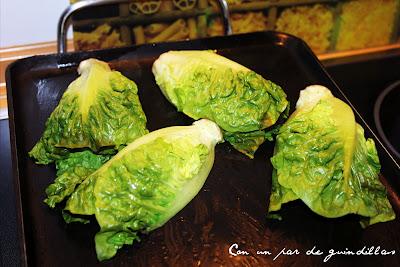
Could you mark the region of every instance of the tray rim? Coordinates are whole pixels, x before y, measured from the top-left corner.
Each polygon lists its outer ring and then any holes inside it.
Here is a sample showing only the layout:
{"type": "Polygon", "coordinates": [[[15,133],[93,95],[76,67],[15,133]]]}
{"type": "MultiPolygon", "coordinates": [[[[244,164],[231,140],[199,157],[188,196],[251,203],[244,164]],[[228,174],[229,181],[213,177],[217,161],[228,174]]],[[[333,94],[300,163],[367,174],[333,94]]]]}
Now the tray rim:
{"type": "MultiPolygon", "coordinates": [[[[13,179],[15,198],[17,212],[17,230],[19,238],[20,248],[20,258],[22,266],[28,266],[29,260],[26,242],[26,235],[25,230],[26,224],[24,220],[24,209],[21,196],[21,189],[19,165],[19,153],[17,147],[17,140],[15,124],[13,91],[12,84],[11,73],[17,65],[36,60],[51,58],[55,58],[58,62],[64,58],[75,55],[81,55],[85,58],[91,56],[112,51],[118,54],[133,48],[148,47],[154,47],[166,45],[172,47],[181,44],[188,45],[204,41],[222,39],[247,38],[253,36],[257,37],[257,35],[262,36],[271,34],[279,37],[287,42],[296,42],[302,46],[313,59],[324,74],[336,88],[341,95],[352,109],[355,114],[362,122],[371,134],[373,138],[380,146],[394,165],[400,172],[400,165],[391,154],[375,132],[374,132],[348,98],[329,74],[318,58],[307,44],[302,39],[290,34],[274,31],[261,31],[259,32],[246,33],[227,36],[221,36],[202,38],[191,40],[171,42],[165,42],[154,44],[148,44],[134,45],[125,47],[95,50],[85,51],[74,51],[61,54],[56,53],[45,55],[37,55],[25,58],[19,59],[8,65],[5,72],[8,110],[11,154],[13,179]]],[[[63,63],[57,67],[71,67],[76,65],[69,63],[63,63]]]]}
{"type": "Polygon", "coordinates": [[[13,182],[15,197],[14,201],[16,206],[17,226],[17,233],[19,238],[20,260],[21,266],[28,266],[28,262],[26,245],[25,230],[25,223],[24,219],[22,203],[20,185],[19,161],[18,156],[16,134],[14,112],[14,102],[11,91],[8,85],[11,84],[11,69],[23,59],[20,59],[10,64],[6,69],[5,75],[6,80],[7,102],[8,113],[9,127],[10,138],[11,158],[12,166],[13,182]]]}

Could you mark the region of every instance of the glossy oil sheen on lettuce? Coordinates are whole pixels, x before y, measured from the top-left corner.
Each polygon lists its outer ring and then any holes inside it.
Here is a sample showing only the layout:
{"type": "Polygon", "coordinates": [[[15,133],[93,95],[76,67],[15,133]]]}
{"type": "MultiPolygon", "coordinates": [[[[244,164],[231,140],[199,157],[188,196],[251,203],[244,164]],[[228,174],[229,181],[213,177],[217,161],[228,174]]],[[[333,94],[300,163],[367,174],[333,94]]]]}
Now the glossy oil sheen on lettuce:
{"type": "Polygon", "coordinates": [[[111,70],[107,63],[94,59],[88,59],[80,63],[78,70],[80,76],[71,83],[63,95],[58,105],[47,120],[44,133],[29,155],[35,159],[37,163],[44,164],[50,163],[57,159],[65,158],[74,149],[88,148],[94,152],[99,152],[105,148],[117,149],[121,146],[126,144],[147,133],[146,124],[146,118],[143,112],[137,93],[137,87],[134,82],[123,76],[120,72],[111,70]]]}
{"type": "Polygon", "coordinates": [[[288,106],[285,93],[282,88],[247,68],[239,64],[210,51],[171,51],[161,55],[155,62],[153,66],[153,71],[157,83],[168,100],[176,106],[178,110],[195,119],[206,118],[215,122],[226,132],[227,140],[237,149],[251,157],[260,144],[265,140],[262,130],[271,126],[277,121],[281,114],[288,106]]]}
{"type": "Polygon", "coordinates": [[[65,208],[72,214],[89,215],[95,215],[101,229],[96,235],[95,239],[97,256],[101,260],[110,259],[125,244],[131,244],[135,240],[139,240],[139,234],[148,232],[161,226],[185,206],[199,191],[203,185],[212,167],[214,159],[214,145],[222,140],[222,135],[217,125],[209,120],[201,120],[190,126],[179,126],[166,128],[153,132],[138,139],[125,148],[85,180],[70,197],[65,208]]]}
{"type": "Polygon", "coordinates": [[[381,183],[379,179],[380,164],[373,139],[364,139],[364,129],[355,122],[354,114],[349,106],[340,100],[332,96],[329,90],[321,86],[311,86],[302,91],[295,111],[281,128],[277,136],[274,155],[271,160],[274,167],[272,182],[272,193],[270,199],[269,212],[280,210],[282,204],[293,200],[300,199],[313,211],[325,217],[332,218],[343,216],[347,214],[358,214],[364,217],[361,221],[363,226],[395,219],[395,215],[388,200],[385,188],[381,183]]]}

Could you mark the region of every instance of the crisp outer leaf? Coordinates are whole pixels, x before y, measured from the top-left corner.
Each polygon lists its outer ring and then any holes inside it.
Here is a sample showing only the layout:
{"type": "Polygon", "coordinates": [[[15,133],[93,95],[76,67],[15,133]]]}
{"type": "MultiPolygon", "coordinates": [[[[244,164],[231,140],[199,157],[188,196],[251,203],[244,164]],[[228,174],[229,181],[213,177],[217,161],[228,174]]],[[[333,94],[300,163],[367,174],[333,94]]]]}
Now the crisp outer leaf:
{"type": "Polygon", "coordinates": [[[224,132],[224,139],[230,143],[234,148],[247,156],[253,160],[255,153],[260,145],[266,140],[273,141],[274,137],[278,132],[280,126],[276,124],[268,129],[263,130],[259,130],[251,132],[238,133],[224,132]]]}
{"type": "Polygon", "coordinates": [[[216,143],[222,141],[222,134],[214,122],[202,120],[191,126],[181,126],[165,128],[151,133],[138,139],[126,147],[83,182],[72,195],[67,202],[66,209],[74,214],[90,215],[94,214],[102,230],[96,236],[96,249],[99,260],[111,258],[123,244],[129,244],[136,239],[138,233],[145,233],[161,226],[184,207],[199,191],[204,183],[213,164],[214,158],[214,147],[216,143]]]}
{"type": "Polygon", "coordinates": [[[95,239],[96,252],[99,260],[101,261],[109,259],[113,257],[116,253],[118,249],[119,249],[124,245],[131,245],[135,240],[140,241],[139,237],[134,232],[118,229],[110,229],[107,231],[102,231],[96,234],[95,239]]]}
{"type": "Polygon", "coordinates": [[[94,153],[89,150],[85,150],[83,151],[71,153],[66,159],[56,161],[57,176],[63,175],[65,173],[70,172],[77,166],[79,166],[88,169],[97,169],[101,167],[104,163],[110,159],[114,155],[107,155],[109,154],[102,155],[98,155],[94,153]]]}
{"type": "Polygon", "coordinates": [[[75,190],[69,198],[66,203],[65,210],[67,210],[73,214],[88,215],[95,215],[95,198],[93,193],[94,187],[96,181],[96,177],[92,174],[87,177],[75,190]]]}
{"type": "Polygon", "coordinates": [[[44,202],[54,209],[56,204],[60,202],[73,193],[77,185],[79,185],[84,179],[95,171],[111,158],[111,155],[97,155],[88,150],[84,150],[86,151],[71,153],[66,159],[58,160],[56,161],[57,173],[57,177],[53,183],[46,188],[46,193],[47,197],[44,202]]]}
{"type": "Polygon", "coordinates": [[[343,102],[331,95],[309,101],[305,106],[299,100],[297,109],[280,129],[277,138],[274,155],[271,161],[275,169],[272,178],[272,190],[269,211],[275,211],[280,209],[282,204],[299,198],[315,212],[323,216],[331,218],[338,217],[353,213],[370,218],[363,221],[364,226],[375,223],[394,219],[395,215],[387,198],[386,190],[379,180],[379,173],[380,167],[376,149],[372,139],[365,140],[363,128],[356,123],[351,109],[343,102]]]}
{"type": "Polygon", "coordinates": [[[265,136],[266,134],[264,130],[260,130],[256,131],[243,133],[238,133],[224,132],[224,139],[230,143],[235,149],[241,152],[246,155],[250,158],[254,158],[254,155],[259,146],[264,142],[266,138],[265,136]]]}
{"type": "Polygon", "coordinates": [[[70,213],[63,211],[62,210],[62,215],[64,220],[67,224],[74,223],[78,223],[87,224],[91,222],[87,219],[82,218],[74,216],[73,217],[70,213]]]}
{"type": "Polygon", "coordinates": [[[153,71],[157,83],[168,100],[176,106],[178,110],[195,119],[206,118],[215,122],[225,131],[231,133],[229,140],[240,151],[251,156],[262,142],[259,135],[249,134],[245,137],[233,136],[251,132],[257,132],[273,125],[288,106],[285,93],[282,88],[245,67],[238,64],[211,51],[171,51],[162,55],[154,62],[153,71]],[[240,139],[244,144],[237,143],[240,139]],[[250,141],[251,136],[255,137],[250,141]]]}
{"type": "Polygon", "coordinates": [[[66,157],[71,150],[67,149],[89,148],[96,152],[109,147],[116,149],[147,133],[146,126],[146,118],[143,112],[137,93],[137,85],[117,71],[112,71],[106,63],[93,59],[82,61],[79,67],[79,72],[81,76],[71,83],[63,95],[57,107],[52,113],[46,123],[45,130],[42,137],[29,154],[40,164],[48,164],[54,160],[66,157]]]}

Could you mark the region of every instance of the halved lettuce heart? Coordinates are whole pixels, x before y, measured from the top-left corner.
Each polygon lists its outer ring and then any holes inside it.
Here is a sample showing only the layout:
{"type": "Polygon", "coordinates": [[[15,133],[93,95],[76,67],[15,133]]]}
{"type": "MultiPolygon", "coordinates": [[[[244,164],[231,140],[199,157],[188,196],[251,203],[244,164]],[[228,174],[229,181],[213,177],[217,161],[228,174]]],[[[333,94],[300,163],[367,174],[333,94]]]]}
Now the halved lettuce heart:
{"type": "Polygon", "coordinates": [[[75,191],[67,201],[66,210],[73,214],[88,215],[95,215],[101,229],[95,238],[97,256],[100,261],[113,257],[124,244],[132,244],[133,240],[138,240],[138,233],[146,233],[163,225],[193,199],[202,187],[213,165],[215,145],[222,140],[222,134],[217,125],[209,120],[201,120],[190,126],[179,126],[166,128],[152,132],[138,139],[126,147],[99,169],[88,177],[75,191]]]}
{"type": "Polygon", "coordinates": [[[215,122],[226,132],[227,139],[236,149],[252,158],[258,147],[266,139],[261,135],[264,129],[275,124],[281,114],[289,106],[282,88],[247,68],[235,62],[221,56],[211,51],[171,51],[161,55],[154,63],[152,70],[157,83],[168,100],[184,113],[194,119],[206,118],[215,122]]]}
{"type": "Polygon", "coordinates": [[[270,212],[279,210],[284,203],[295,200],[300,199],[312,210],[318,214],[330,218],[340,217],[350,213],[357,214],[367,218],[361,221],[362,226],[392,220],[396,217],[388,200],[385,188],[379,180],[380,164],[373,139],[365,140],[363,128],[355,122],[354,114],[349,106],[333,96],[327,88],[320,86],[310,86],[301,92],[295,111],[280,129],[276,139],[275,151],[271,161],[274,167],[272,179],[272,190],[269,209],[270,212]]]}
{"type": "Polygon", "coordinates": [[[57,107],[52,113],[46,123],[45,130],[39,141],[29,153],[39,164],[47,164],[59,159],[66,158],[72,149],[90,148],[94,153],[106,148],[111,148],[116,150],[148,132],[146,128],[146,118],[143,112],[137,93],[137,87],[135,83],[124,76],[119,72],[111,70],[107,63],[94,59],[88,59],[80,63],[78,70],[80,77],[73,81],[63,95],[57,107]]]}

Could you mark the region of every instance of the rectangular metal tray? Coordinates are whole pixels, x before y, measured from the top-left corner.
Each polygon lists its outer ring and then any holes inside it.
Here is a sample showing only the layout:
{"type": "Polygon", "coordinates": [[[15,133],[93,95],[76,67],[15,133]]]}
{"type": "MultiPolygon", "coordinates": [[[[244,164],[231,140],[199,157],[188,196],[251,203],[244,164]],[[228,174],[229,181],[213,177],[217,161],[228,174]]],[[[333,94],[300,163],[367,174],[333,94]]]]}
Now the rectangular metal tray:
{"type": "Polygon", "coordinates": [[[76,69],[80,61],[92,57],[109,62],[112,67],[136,82],[139,88],[139,96],[148,120],[148,129],[153,130],[168,126],[191,124],[191,119],[179,112],[164,97],[155,82],[151,70],[152,63],[161,53],[171,50],[194,49],[215,49],[221,54],[246,66],[283,87],[293,107],[299,95],[300,90],[311,84],[321,84],[331,89],[334,95],[350,103],[325,71],[317,59],[303,41],[288,35],[272,32],[256,33],[173,43],[140,46],[117,49],[56,55],[38,56],[20,60],[11,65],[7,71],[7,83],[10,119],[11,143],[20,227],[21,257],[25,265],[40,266],[91,266],[100,264],[105,266],[272,266],[400,266],[400,230],[399,213],[400,172],[399,167],[356,111],[356,120],[364,127],[366,135],[375,139],[382,164],[382,180],[388,189],[389,197],[397,215],[396,220],[371,226],[364,230],[358,224],[359,217],[352,215],[336,219],[327,219],[315,214],[299,201],[285,205],[282,210],[283,221],[268,220],[266,216],[270,191],[272,167],[269,159],[273,153],[274,142],[263,143],[253,161],[236,151],[227,143],[217,145],[214,166],[202,190],[186,207],[162,227],[143,237],[142,241],[132,246],[126,246],[118,252],[115,258],[101,264],[96,259],[93,239],[98,227],[95,221],[89,225],[65,224],[60,215],[60,210],[52,210],[43,203],[46,187],[55,177],[55,166],[37,166],[28,156],[28,152],[42,135],[45,122],[55,107],[68,84],[77,77],[76,69]],[[384,249],[388,251],[395,250],[396,254],[391,256],[334,256],[326,263],[322,262],[329,249],[342,250],[358,250],[365,246],[384,249]],[[234,257],[227,252],[233,243],[238,243],[240,249],[248,251],[251,255],[234,257]],[[273,262],[273,258],[284,248],[293,250],[298,249],[301,254],[292,256],[282,255],[273,262]],[[324,252],[324,256],[307,256],[306,251],[314,246],[324,252]],[[257,250],[268,250],[274,255],[257,255],[257,250]]]}

